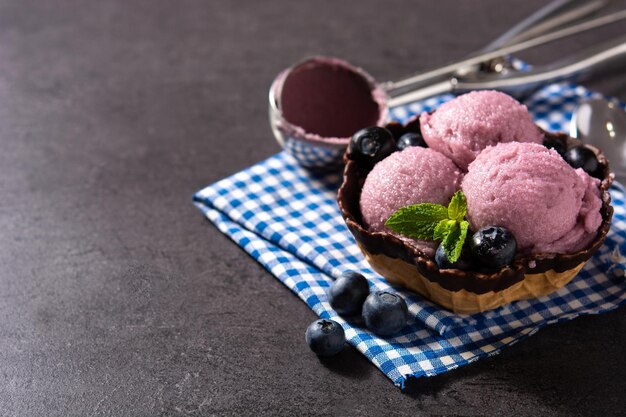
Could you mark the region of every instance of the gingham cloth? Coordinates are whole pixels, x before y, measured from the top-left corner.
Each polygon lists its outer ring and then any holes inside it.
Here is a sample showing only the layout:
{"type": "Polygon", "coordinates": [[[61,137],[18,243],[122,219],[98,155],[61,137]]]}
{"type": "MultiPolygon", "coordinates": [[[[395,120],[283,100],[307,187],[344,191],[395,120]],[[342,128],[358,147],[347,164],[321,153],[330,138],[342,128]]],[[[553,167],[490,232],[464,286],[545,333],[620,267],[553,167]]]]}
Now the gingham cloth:
{"type": "MultiPolygon", "coordinates": [[[[376,336],[366,329],[347,322],[337,315],[327,301],[326,291],[333,280],[346,270],[361,271],[369,280],[372,290],[390,290],[389,284],[369,267],[342,219],[336,201],[336,192],[341,180],[340,174],[313,174],[300,166],[286,153],[279,154],[203,189],[194,195],[194,203],[214,224],[303,300],[321,317],[336,320],[343,326],[348,342],[361,352],[397,385],[403,387],[407,378],[437,375],[487,356],[497,354],[501,349],[535,333],[544,326],[584,315],[601,313],[614,309],[626,300],[626,280],[615,272],[615,261],[625,260],[616,254],[626,239],[626,207],[624,189],[617,185],[611,191],[615,211],[612,227],[602,248],[586,265],[576,278],[561,290],[542,298],[515,302],[492,311],[470,315],[459,315],[444,310],[419,296],[395,287],[390,289],[401,294],[407,302],[411,318],[408,325],[396,337],[384,339],[376,336]]],[[[568,131],[572,110],[581,99],[596,95],[581,87],[569,84],[554,84],[541,89],[525,101],[536,122],[545,129],[555,131],[568,131]]],[[[392,117],[400,121],[433,108],[453,97],[447,95],[392,110],[392,117]]],[[[623,271],[625,265],[617,263],[617,272],[623,271]]],[[[308,323],[302,323],[303,332],[308,323]]]]}

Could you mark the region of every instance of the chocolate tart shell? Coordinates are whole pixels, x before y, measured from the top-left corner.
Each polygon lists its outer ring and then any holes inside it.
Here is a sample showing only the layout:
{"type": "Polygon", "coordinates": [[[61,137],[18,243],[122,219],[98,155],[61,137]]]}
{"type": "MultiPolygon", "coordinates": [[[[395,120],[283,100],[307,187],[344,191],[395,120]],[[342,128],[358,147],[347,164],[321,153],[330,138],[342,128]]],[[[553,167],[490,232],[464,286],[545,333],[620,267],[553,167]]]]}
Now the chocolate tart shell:
{"type": "MultiPolygon", "coordinates": [[[[542,253],[517,257],[511,265],[498,271],[463,271],[455,269],[439,269],[434,260],[415,247],[386,232],[369,232],[363,224],[359,205],[361,189],[371,167],[360,165],[344,155],[345,164],[343,182],[338,193],[338,203],[344,220],[372,268],[392,283],[404,286],[453,311],[460,313],[472,313],[492,309],[512,301],[545,295],[567,284],[578,272],[603,243],[610,227],[613,210],[608,192],[613,176],[610,172],[607,159],[597,148],[587,145],[595,152],[599,162],[597,177],[601,178],[600,191],[603,204],[601,209],[602,223],[594,240],[587,248],[571,254],[542,253]]],[[[396,139],[406,132],[419,132],[419,119],[415,118],[407,124],[391,123],[386,126],[393,134],[396,139]]],[[[542,131],[546,137],[562,142],[568,149],[582,143],[578,140],[562,133],[550,133],[542,131]]]]}

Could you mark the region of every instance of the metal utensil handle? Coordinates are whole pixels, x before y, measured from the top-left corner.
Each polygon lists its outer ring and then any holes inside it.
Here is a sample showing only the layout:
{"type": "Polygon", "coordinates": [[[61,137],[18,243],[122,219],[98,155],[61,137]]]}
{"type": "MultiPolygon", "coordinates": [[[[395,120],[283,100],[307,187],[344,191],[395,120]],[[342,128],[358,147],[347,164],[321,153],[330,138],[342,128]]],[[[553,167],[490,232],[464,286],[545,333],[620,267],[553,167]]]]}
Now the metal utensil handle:
{"type": "MultiPolygon", "coordinates": [[[[573,24],[577,22],[581,22],[607,5],[614,0],[553,0],[511,28],[478,52],[489,52],[500,48],[527,40],[563,27],[567,24],[573,24]]],[[[468,67],[460,68],[455,71],[454,76],[463,76],[474,72],[481,71],[482,63],[468,67]]]]}
{"type": "Polygon", "coordinates": [[[496,89],[517,95],[526,93],[535,89],[539,86],[548,83],[571,78],[588,76],[594,73],[610,70],[626,65],[626,36],[598,45],[547,66],[536,67],[526,72],[511,73],[506,75],[488,74],[477,76],[475,80],[467,79],[458,79],[452,87],[455,92],[461,92],[479,89],[496,89]]]}
{"type": "Polygon", "coordinates": [[[515,72],[507,74],[497,74],[477,73],[466,78],[449,78],[400,96],[390,99],[388,103],[389,107],[393,107],[424,99],[440,94],[452,92],[459,93],[472,90],[489,89],[496,89],[516,95],[524,94],[535,89],[540,85],[578,75],[590,74],[609,69],[622,65],[626,65],[626,36],[595,46],[575,55],[546,66],[536,67],[527,72],[515,72]]]}
{"type": "Polygon", "coordinates": [[[566,24],[575,22],[598,11],[610,3],[613,0],[554,0],[545,6],[539,9],[491,42],[480,51],[485,52],[496,50],[504,46],[520,42],[549,32],[566,24]]]}
{"type": "Polygon", "coordinates": [[[452,77],[455,72],[460,68],[469,67],[499,57],[507,55],[537,46],[615,22],[626,18],[626,10],[621,10],[614,13],[589,20],[570,26],[511,45],[506,46],[492,51],[477,54],[460,61],[440,67],[436,69],[414,75],[395,82],[386,82],[382,86],[393,100],[398,103],[413,101],[413,99],[406,99],[401,96],[408,95],[413,96],[414,91],[421,87],[430,85],[436,82],[446,82],[445,77],[452,77]]]}

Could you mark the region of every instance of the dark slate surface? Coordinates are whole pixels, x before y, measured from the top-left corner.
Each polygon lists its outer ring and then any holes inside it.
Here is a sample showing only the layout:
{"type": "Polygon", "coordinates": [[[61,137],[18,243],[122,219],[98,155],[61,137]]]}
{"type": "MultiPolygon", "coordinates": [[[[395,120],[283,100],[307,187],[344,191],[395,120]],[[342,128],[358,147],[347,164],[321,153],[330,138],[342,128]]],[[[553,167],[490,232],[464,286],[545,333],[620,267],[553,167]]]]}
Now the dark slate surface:
{"type": "MultiPolygon", "coordinates": [[[[440,377],[417,381],[405,395],[351,348],[337,359],[322,363],[305,347],[303,331],[315,315],[282,285],[207,222],[191,204],[191,193],[203,186],[246,167],[278,151],[267,124],[266,92],[277,71],[306,55],[324,53],[347,58],[383,80],[447,61],[477,48],[540,5],[541,1],[347,1],[326,2],[262,1],[58,1],[17,0],[0,2],[0,365],[0,414],[17,416],[226,415],[453,415],[457,416],[542,415],[563,416],[624,414],[626,407],[626,315],[624,309],[551,327],[495,357],[440,377]]],[[[532,62],[545,62],[624,31],[616,26],[521,55],[532,62]]],[[[626,77],[591,84],[605,93],[626,99],[626,77]]]]}

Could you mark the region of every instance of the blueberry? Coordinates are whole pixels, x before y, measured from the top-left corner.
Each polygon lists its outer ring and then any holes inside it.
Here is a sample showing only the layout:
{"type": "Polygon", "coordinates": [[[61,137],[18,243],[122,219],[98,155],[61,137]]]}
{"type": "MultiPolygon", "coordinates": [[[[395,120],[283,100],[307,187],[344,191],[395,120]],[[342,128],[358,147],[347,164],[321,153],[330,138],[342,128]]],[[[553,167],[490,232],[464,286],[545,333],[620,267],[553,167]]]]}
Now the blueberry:
{"type": "Polygon", "coordinates": [[[440,269],[451,269],[468,270],[472,269],[472,265],[471,260],[467,253],[467,251],[463,251],[460,258],[454,263],[450,262],[443,248],[443,244],[440,244],[436,251],[435,256],[435,261],[440,269]]]}
{"type": "Polygon", "coordinates": [[[406,303],[403,298],[393,293],[385,291],[378,291],[369,295],[365,301],[363,308],[363,318],[368,328],[379,336],[389,336],[395,334],[407,325],[408,315],[408,309],[406,303]]]}
{"type": "Polygon", "coordinates": [[[343,349],[345,342],[345,333],[343,329],[336,321],[324,319],[319,319],[309,325],[305,333],[305,339],[311,350],[319,356],[332,356],[338,353],[343,349]]]}
{"type": "Polygon", "coordinates": [[[353,135],[348,148],[348,157],[358,163],[369,165],[373,165],[386,157],[396,150],[395,142],[393,136],[389,130],[381,127],[369,127],[358,131],[353,135]]]}
{"type": "Polygon", "coordinates": [[[546,137],[543,142],[543,144],[545,147],[553,149],[563,157],[566,151],[567,150],[566,145],[564,142],[553,137],[546,137]]]}
{"type": "Polygon", "coordinates": [[[474,233],[470,241],[470,249],[476,260],[485,266],[491,268],[499,269],[510,264],[513,260],[515,256],[517,247],[516,241],[512,233],[507,229],[503,227],[487,226],[474,233]]]}
{"type": "Polygon", "coordinates": [[[564,159],[574,168],[581,168],[590,175],[595,176],[597,173],[599,164],[595,153],[590,149],[581,145],[568,149],[564,155],[564,159]]]}
{"type": "Polygon", "coordinates": [[[408,147],[418,146],[423,147],[427,147],[427,145],[421,134],[413,132],[409,132],[401,136],[397,141],[396,145],[399,150],[403,150],[408,147]]]}
{"type": "Polygon", "coordinates": [[[369,293],[369,286],[366,278],[359,273],[351,271],[347,271],[331,285],[328,291],[329,302],[333,309],[340,315],[353,315],[360,314],[362,309],[363,304],[369,293]]]}

